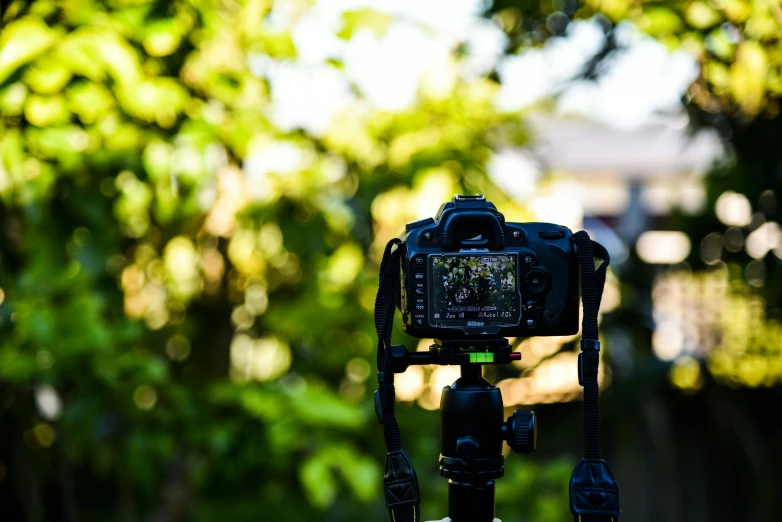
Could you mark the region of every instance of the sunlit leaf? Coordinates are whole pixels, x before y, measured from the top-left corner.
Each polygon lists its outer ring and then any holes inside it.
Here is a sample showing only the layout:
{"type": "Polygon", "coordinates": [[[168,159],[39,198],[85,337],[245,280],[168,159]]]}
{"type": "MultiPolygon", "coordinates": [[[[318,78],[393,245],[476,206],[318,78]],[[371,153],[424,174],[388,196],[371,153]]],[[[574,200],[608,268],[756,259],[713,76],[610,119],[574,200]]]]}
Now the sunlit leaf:
{"type": "Polygon", "coordinates": [[[721,94],[726,94],[729,92],[731,85],[731,78],[729,70],[724,64],[719,62],[709,60],[704,66],[704,75],[713,87],[714,91],[721,94]]]}
{"type": "Polygon", "coordinates": [[[108,88],[100,84],[89,82],[74,82],[67,88],[67,96],[70,110],[76,115],[82,123],[87,124],[95,123],[99,117],[104,116],[116,105],[116,99],[108,88]]]}
{"type": "Polygon", "coordinates": [[[691,3],[690,3],[686,10],[686,21],[692,26],[698,29],[706,29],[720,22],[722,18],[718,12],[711,7],[708,3],[701,1],[696,1],[691,3]]]}
{"type": "Polygon", "coordinates": [[[767,56],[764,49],[759,43],[752,41],[745,41],[738,45],[735,61],[730,69],[731,86],[734,98],[745,113],[751,115],[756,114],[761,108],[763,101],[768,63],[767,56]]]}
{"type": "Polygon", "coordinates": [[[69,119],[70,114],[67,108],[66,102],[64,96],[42,96],[33,94],[28,97],[25,106],[25,116],[29,122],[36,126],[43,127],[60,123],[63,123],[69,119]]]}
{"type": "Polygon", "coordinates": [[[28,90],[22,82],[16,82],[0,90],[0,112],[4,116],[17,116],[22,113],[28,90]]]}
{"type": "Polygon", "coordinates": [[[156,121],[161,127],[168,128],[175,124],[177,117],[183,110],[187,101],[187,92],[174,78],[156,78],[135,83],[129,82],[116,92],[124,110],[136,117],[149,121],[156,121]]]}
{"type": "Polygon", "coordinates": [[[379,37],[383,35],[393,20],[390,15],[368,9],[361,9],[359,10],[346,12],[342,14],[343,22],[343,26],[338,35],[341,38],[348,40],[352,37],[354,33],[361,29],[368,29],[374,32],[375,35],[379,37]]]}
{"type": "Polygon", "coordinates": [[[632,0],[589,0],[587,4],[597,11],[602,12],[612,19],[618,21],[627,17],[628,11],[633,4],[632,0]]]}
{"type": "Polygon", "coordinates": [[[37,61],[27,68],[24,77],[24,82],[35,92],[46,95],[54,94],[62,90],[71,78],[71,72],[59,62],[51,58],[44,58],[37,61]]]}
{"type": "Polygon", "coordinates": [[[745,31],[747,36],[753,39],[760,40],[779,37],[781,31],[780,26],[782,19],[775,18],[770,9],[760,7],[755,9],[750,17],[745,24],[745,31]]]}
{"type": "Polygon", "coordinates": [[[154,22],[147,27],[143,43],[144,48],[150,56],[160,57],[170,55],[179,47],[182,35],[180,31],[180,28],[175,19],[167,19],[154,22]]]}
{"type": "Polygon", "coordinates": [[[57,39],[57,33],[48,27],[42,19],[35,17],[25,17],[11,22],[5,26],[0,34],[0,84],[20,66],[30,61],[44,52],[52,46],[57,39]]]}
{"type": "Polygon", "coordinates": [[[660,35],[674,33],[682,28],[682,22],[679,16],[671,9],[664,7],[651,7],[645,11],[639,22],[641,29],[653,35],[660,35]]]}
{"type": "Polygon", "coordinates": [[[751,8],[750,3],[745,0],[722,0],[719,4],[726,14],[729,20],[735,23],[742,23],[751,15],[751,8]]]}

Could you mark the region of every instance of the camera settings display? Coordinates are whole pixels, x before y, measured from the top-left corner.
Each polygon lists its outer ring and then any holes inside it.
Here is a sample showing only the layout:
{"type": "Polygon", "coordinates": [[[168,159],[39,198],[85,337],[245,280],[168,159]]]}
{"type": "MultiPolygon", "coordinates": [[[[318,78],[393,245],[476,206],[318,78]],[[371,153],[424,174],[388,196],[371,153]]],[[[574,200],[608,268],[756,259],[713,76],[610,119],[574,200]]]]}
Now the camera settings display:
{"type": "Polygon", "coordinates": [[[518,283],[517,254],[448,254],[448,255],[429,255],[429,280],[430,284],[429,323],[432,327],[449,328],[496,326],[517,326],[521,319],[520,297],[518,283]]]}

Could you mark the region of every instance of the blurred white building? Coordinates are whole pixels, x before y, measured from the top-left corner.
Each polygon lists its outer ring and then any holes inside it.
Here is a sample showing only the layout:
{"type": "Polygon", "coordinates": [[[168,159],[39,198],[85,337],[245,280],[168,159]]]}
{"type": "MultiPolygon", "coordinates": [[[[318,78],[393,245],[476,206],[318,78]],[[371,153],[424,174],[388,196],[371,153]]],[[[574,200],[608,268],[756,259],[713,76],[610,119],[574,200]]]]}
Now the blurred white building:
{"type": "Polygon", "coordinates": [[[657,118],[630,129],[615,128],[600,122],[583,119],[550,118],[538,116],[530,118],[535,137],[531,155],[543,171],[554,173],[560,172],[569,174],[578,184],[579,201],[584,216],[601,217],[611,221],[626,240],[632,240],[654,225],[654,218],[678,210],[685,214],[697,214],[705,208],[705,193],[702,181],[705,173],[723,154],[722,142],[713,130],[706,130],[693,134],[688,130],[686,117],[657,118]]]}

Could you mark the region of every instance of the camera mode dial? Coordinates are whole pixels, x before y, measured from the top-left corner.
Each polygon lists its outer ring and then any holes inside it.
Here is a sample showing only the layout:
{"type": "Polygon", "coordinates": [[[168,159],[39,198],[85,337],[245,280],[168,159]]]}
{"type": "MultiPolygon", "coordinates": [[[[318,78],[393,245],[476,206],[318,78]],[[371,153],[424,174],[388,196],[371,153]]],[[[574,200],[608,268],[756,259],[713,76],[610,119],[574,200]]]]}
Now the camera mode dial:
{"type": "Polygon", "coordinates": [[[435,223],[432,217],[427,218],[408,223],[406,225],[406,230],[409,231],[417,228],[435,223]]]}

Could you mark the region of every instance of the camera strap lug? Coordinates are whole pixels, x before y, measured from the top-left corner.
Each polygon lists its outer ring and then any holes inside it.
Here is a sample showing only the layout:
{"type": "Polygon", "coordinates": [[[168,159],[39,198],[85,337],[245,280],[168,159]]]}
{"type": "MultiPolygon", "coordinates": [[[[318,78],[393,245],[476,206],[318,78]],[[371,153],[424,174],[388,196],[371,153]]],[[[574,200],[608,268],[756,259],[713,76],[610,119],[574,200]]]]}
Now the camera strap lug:
{"type": "Polygon", "coordinates": [[[409,458],[403,450],[388,452],[384,480],[384,489],[386,506],[389,510],[393,520],[417,520],[420,515],[420,502],[417,475],[409,458]]]}
{"type": "Polygon", "coordinates": [[[569,490],[571,501],[571,510],[573,510],[574,521],[581,521],[608,522],[617,520],[620,514],[618,493],[618,486],[610,469],[605,461],[601,459],[582,459],[575,469],[570,483],[569,490]]]}

